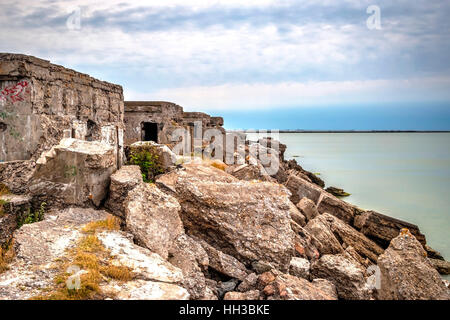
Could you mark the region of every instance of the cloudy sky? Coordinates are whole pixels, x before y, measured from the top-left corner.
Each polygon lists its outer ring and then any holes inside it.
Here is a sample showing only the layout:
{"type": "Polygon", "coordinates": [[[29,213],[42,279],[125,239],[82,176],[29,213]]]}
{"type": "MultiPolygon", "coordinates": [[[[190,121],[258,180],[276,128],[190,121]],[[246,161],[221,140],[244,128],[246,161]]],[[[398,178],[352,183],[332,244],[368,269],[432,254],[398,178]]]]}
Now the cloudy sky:
{"type": "Polygon", "coordinates": [[[176,102],[189,110],[198,110],[224,116],[227,128],[332,129],[413,129],[450,130],[450,2],[446,0],[398,0],[394,1],[352,0],[222,0],[175,0],[141,1],[114,0],[102,1],[15,0],[0,2],[0,51],[30,54],[123,86],[126,100],[164,100],[176,102]],[[375,5],[380,9],[380,29],[369,28],[366,21],[374,22],[374,11],[367,12],[368,7],[375,5]]]}

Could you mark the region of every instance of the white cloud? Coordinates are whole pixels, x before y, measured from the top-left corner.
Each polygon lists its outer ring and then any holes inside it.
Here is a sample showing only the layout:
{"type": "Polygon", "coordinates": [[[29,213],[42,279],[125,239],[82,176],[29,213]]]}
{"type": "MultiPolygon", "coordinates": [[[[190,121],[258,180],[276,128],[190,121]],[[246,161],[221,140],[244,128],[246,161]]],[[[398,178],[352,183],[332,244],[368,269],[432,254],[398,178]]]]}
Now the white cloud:
{"type": "MultiPolygon", "coordinates": [[[[194,0],[136,1],[116,0],[93,2],[89,0],[67,1],[34,1],[18,0],[8,6],[0,4],[0,51],[17,52],[34,55],[68,67],[78,69],[96,76],[103,76],[105,68],[115,79],[101,78],[123,84],[127,99],[156,99],[171,100],[187,106],[204,109],[269,107],[275,105],[295,105],[341,103],[358,100],[377,101],[384,99],[415,99],[448,97],[443,93],[442,84],[448,85],[446,78],[450,65],[446,58],[448,34],[429,30],[439,25],[429,12],[418,20],[418,15],[396,14],[389,19],[388,4],[382,6],[383,31],[369,32],[365,26],[366,14],[365,9],[372,1],[349,0],[345,1],[325,0],[320,1],[268,0],[194,0]],[[71,10],[78,6],[82,7],[81,31],[67,30],[64,20],[71,10]],[[146,23],[154,8],[158,16],[144,28],[134,28],[133,23],[146,23]],[[242,15],[235,24],[234,15],[227,15],[227,8],[244,8],[249,10],[235,11],[242,15]],[[45,20],[35,12],[38,7],[53,18],[45,20]],[[281,16],[272,15],[273,10],[284,6],[288,8],[277,13],[281,16]],[[28,22],[35,22],[30,28],[21,18],[28,22]],[[316,19],[309,19],[310,12],[315,14],[316,19]],[[165,16],[165,10],[175,9],[165,16]],[[409,83],[404,79],[416,77],[409,83]],[[138,11],[127,10],[146,7],[138,11]],[[187,18],[180,22],[177,17],[187,18]]],[[[424,6],[433,12],[436,5],[421,1],[417,10],[424,6]]]]}
{"type": "Polygon", "coordinates": [[[291,82],[271,84],[260,83],[254,84],[227,84],[215,86],[204,86],[164,89],[149,94],[125,90],[125,100],[167,100],[184,106],[188,109],[200,109],[205,111],[220,110],[263,109],[278,107],[310,107],[316,105],[335,105],[337,101],[341,103],[363,103],[368,101],[387,102],[399,102],[426,101],[427,95],[431,92],[435,93],[435,98],[450,99],[450,94],[447,89],[450,85],[450,78],[417,78],[406,80],[378,80],[356,81],[327,81],[298,83],[300,82],[291,82]],[[417,90],[420,86],[421,90],[417,90]]]}

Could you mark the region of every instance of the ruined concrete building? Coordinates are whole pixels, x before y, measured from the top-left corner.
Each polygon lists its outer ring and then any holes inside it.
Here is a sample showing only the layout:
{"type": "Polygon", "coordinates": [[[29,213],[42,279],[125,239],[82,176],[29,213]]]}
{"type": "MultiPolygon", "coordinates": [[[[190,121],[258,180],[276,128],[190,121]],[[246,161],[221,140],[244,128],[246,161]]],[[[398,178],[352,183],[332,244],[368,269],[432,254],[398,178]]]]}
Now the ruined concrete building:
{"type": "Polygon", "coordinates": [[[14,192],[26,192],[27,184],[34,170],[36,162],[43,153],[59,143],[64,138],[69,138],[106,143],[114,149],[116,167],[119,168],[124,162],[124,146],[134,142],[150,140],[164,144],[170,144],[170,135],[174,129],[184,127],[192,129],[194,122],[201,121],[203,128],[218,128],[223,132],[223,119],[202,113],[184,112],[181,106],[167,102],[124,102],[122,86],[98,80],[89,76],[37,58],[20,54],[0,53],[0,181],[5,184],[14,192]]]}
{"type": "Polygon", "coordinates": [[[196,112],[184,112],[182,107],[173,103],[158,101],[125,101],[125,144],[128,145],[138,141],[154,141],[158,143],[167,144],[172,143],[171,139],[173,131],[179,128],[189,128],[192,132],[195,122],[201,122],[202,129],[217,128],[224,131],[222,127],[223,121],[223,117],[212,117],[204,113],[196,112]]]}
{"type": "Polygon", "coordinates": [[[115,146],[118,162],[122,160],[121,156],[123,145],[123,91],[121,86],[97,80],[87,75],[53,64],[47,61],[28,56],[15,54],[0,54],[1,117],[0,132],[0,160],[4,161],[25,160],[36,160],[43,151],[48,149],[59,142],[64,137],[70,137],[83,140],[94,141],[101,141],[115,146]]]}

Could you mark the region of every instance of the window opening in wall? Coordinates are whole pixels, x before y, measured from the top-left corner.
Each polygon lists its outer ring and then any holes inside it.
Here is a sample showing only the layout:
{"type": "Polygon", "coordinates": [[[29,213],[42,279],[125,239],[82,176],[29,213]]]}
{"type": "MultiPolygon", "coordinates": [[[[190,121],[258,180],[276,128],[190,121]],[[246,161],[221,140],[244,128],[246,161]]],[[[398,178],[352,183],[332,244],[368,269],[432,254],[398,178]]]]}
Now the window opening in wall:
{"type": "Polygon", "coordinates": [[[142,124],[142,141],[153,141],[157,143],[158,141],[158,125],[157,123],[145,122],[143,123],[142,124]]]}

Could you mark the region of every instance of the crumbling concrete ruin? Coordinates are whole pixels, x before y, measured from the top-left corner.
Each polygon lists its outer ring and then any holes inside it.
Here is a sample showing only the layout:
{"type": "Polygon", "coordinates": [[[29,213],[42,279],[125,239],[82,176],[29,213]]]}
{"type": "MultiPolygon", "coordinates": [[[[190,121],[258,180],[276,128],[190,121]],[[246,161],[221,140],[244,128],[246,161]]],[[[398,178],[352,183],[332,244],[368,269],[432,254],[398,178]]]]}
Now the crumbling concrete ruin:
{"type": "Polygon", "coordinates": [[[130,145],[135,142],[140,141],[153,141],[162,144],[172,144],[172,134],[176,129],[185,128],[189,130],[191,137],[194,137],[194,130],[196,121],[201,125],[203,132],[208,129],[215,128],[224,133],[222,117],[212,117],[204,113],[198,112],[184,112],[182,107],[173,103],[158,101],[125,101],[125,144],[130,145]]]}
{"type": "Polygon", "coordinates": [[[123,118],[124,112],[123,91],[121,86],[97,80],[87,75],[53,64],[48,61],[25,55],[2,53],[0,59],[0,179],[11,191],[24,192],[36,161],[44,151],[48,151],[63,138],[74,138],[82,140],[103,142],[113,147],[115,156],[115,165],[118,169],[123,161],[123,118]]]}
{"type": "Polygon", "coordinates": [[[120,168],[124,161],[124,146],[139,141],[153,141],[164,144],[172,144],[171,135],[174,130],[182,128],[188,129],[193,137],[194,123],[200,123],[203,129],[216,128],[224,133],[222,117],[211,117],[204,113],[184,112],[182,107],[170,102],[124,102],[122,86],[98,80],[89,76],[35,57],[18,54],[0,53],[0,180],[13,192],[22,193],[26,192],[38,159],[64,138],[72,138],[80,140],[102,142],[112,147],[115,157],[115,167],[120,168]]]}

